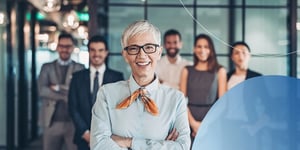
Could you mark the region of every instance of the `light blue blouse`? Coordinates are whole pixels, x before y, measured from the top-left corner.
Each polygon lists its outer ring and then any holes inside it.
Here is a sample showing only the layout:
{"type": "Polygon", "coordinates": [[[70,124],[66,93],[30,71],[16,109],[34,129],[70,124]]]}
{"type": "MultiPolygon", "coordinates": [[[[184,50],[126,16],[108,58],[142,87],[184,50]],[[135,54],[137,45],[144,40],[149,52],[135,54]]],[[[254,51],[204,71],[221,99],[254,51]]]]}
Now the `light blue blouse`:
{"type": "Polygon", "coordinates": [[[152,83],[145,87],[149,94],[148,96],[154,100],[158,107],[160,115],[156,116],[151,115],[144,107],[143,103],[139,98],[126,109],[116,109],[116,105],[122,101],[140,87],[131,76],[128,81],[120,81],[115,83],[107,84],[101,87],[98,93],[96,102],[93,107],[92,111],[91,134],[91,149],[94,150],[106,149],[113,150],[121,150],[121,147],[111,139],[111,135],[113,134],[125,137],[132,137],[132,150],[143,150],[147,149],[152,150],[189,150],[191,142],[190,139],[190,130],[188,121],[186,101],[183,94],[177,90],[160,84],[157,77],[152,83]],[[176,141],[166,141],[165,139],[174,127],[179,132],[179,136],[176,141]]]}

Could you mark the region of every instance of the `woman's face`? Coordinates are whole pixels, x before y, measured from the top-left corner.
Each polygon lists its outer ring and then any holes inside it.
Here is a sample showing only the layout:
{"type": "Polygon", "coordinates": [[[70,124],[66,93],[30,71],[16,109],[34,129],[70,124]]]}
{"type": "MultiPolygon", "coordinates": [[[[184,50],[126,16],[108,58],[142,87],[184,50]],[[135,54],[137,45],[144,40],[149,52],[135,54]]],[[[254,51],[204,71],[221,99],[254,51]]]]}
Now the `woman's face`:
{"type": "MultiPolygon", "coordinates": [[[[139,53],[135,55],[129,55],[124,49],[122,52],[123,56],[125,60],[131,67],[134,78],[153,77],[157,63],[157,62],[160,58],[161,57],[162,47],[157,47],[155,52],[150,54],[145,53],[145,51],[141,48],[139,49],[139,53]]],[[[141,46],[145,45],[146,44],[155,44],[160,45],[156,41],[152,33],[148,32],[140,34],[139,34],[132,37],[126,42],[128,42],[126,46],[136,45],[141,46]]]]}
{"type": "Polygon", "coordinates": [[[245,71],[248,67],[248,65],[250,58],[250,53],[247,47],[243,45],[236,45],[233,49],[233,51],[231,57],[232,60],[237,68],[241,69],[245,69],[245,71]]]}
{"type": "Polygon", "coordinates": [[[206,62],[207,61],[210,54],[209,44],[207,40],[202,38],[203,39],[198,39],[195,46],[194,47],[194,52],[199,61],[204,62],[206,62]]]}

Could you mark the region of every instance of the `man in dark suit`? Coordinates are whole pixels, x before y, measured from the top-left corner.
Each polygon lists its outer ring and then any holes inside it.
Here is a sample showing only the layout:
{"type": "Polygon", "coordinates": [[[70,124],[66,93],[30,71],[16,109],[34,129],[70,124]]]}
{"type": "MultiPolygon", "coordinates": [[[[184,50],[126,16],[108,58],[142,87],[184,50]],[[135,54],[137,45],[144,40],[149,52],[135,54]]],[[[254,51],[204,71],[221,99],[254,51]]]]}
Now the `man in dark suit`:
{"type": "Polygon", "coordinates": [[[43,136],[43,150],[62,150],[64,143],[67,150],[72,150],[76,149],[76,145],[72,142],[72,138],[74,135],[74,126],[67,110],[68,104],[68,96],[69,86],[73,73],[80,70],[84,69],[84,65],[77,63],[71,59],[71,55],[73,51],[74,47],[74,40],[72,35],[66,33],[62,33],[58,39],[57,51],[59,55],[59,58],[49,63],[44,64],[41,69],[38,82],[39,88],[39,95],[42,101],[43,99],[42,112],[41,119],[44,131],[43,136]]]}
{"type": "Polygon", "coordinates": [[[239,42],[235,42],[232,46],[232,48],[230,51],[230,56],[235,66],[235,69],[231,70],[227,75],[228,81],[228,90],[236,85],[241,82],[250,78],[257,77],[255,76],[259,76],[263,75],[259,73],[251,70],[248,67],[249,61],[251,57],[250,50],[249,46],[244,42],[240,41],[239,42]]]}
{"type": "Polygon", "coordinates": [[[91,110],[94,103],[96,99],[96,94],[98,90],[99,86],[104,84],[124,80],[122,73],[108,68],[105,63],[106,59],[108,55],[108,49],[106,40],[100,36],[93,36],[89,41],[88,46],[90,65],[89,69],[82,70],[74,74],[70,85],[69,100],[69,111],[76,128],[75,131],[74,142],[80,150],[89,150],[90,135],[91,115],[91,110]]]}

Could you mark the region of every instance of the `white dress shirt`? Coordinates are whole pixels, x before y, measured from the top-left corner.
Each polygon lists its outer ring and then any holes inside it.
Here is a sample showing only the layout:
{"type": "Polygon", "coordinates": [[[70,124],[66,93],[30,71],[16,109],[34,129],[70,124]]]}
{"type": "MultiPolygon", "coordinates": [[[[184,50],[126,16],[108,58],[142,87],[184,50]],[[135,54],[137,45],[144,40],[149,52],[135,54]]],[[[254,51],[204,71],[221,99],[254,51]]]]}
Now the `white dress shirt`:
{"type": "Polygon", "coordinates": [[[228,89],[227,87],[228,90],[232,88],[238,84],[246,80],[246,74],[244,75],[237,75],[233,74],[230,78],[228,82],[228,89]]]}
{"type": "Polygon", "coordinates": [[[72,63],[72,59],[69,59],[65,61],[59,58],[58,57],[57,62],[60,64],[58,65],[66,66],[72,63]]]}
{"type": "Polygon", "coordinates": [[[99,72],[98,78],[99,84],[100,85],[99,88],[101,85],[102,85],[104,73],[106,69],[106,65],[104,64],[102,65],[97,69],[93,66],[90,66],[90,84],[91,82],[90,86],[91,84],[90,90],[91,88],[91,93],[93,92],[93,88],[94,80],[96,72],[97,71],[99,72]]]}
{"type": "Polygon", "coordinates": [[[167,85],[176,89],[179,89],[180,82],[180,78],[181,74],[183,68],[188,65],[192,65],[192,62],[188,61],[189,60],[184,59],[180,56],[179,56],[174,64],[170,63],[167,57],[168,56],[163,56],[159,62],[158,62],[156,70],[157,76],[160,77],[158,78],[164,82],[161,84],[167,85]]]}

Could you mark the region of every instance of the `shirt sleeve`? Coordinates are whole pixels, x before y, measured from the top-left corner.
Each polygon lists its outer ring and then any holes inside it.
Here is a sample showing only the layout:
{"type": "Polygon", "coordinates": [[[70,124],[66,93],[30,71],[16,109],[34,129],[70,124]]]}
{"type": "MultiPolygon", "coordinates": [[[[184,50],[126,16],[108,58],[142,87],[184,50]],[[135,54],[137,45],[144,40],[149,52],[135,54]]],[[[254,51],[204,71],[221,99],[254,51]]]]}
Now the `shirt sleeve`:
{"type": "Polygon", "coordinates": [[[190,150],[191,141],[190,138],[190,130],[188,120],[187,112],[187,108],[184,96],[182,95],[178,97],[180,98],[180,100],[179,104],[176,110],[176,117],[175,121],[174,126],[179,133],[179,136],[176,141],[158,140],[144,139],[140,139],[133,137],[132,144],[132,150],[146,150],[144,149],[151,150],[190,150]]]}
{"type": "Polygon", "coordinates": [[[115,150],[127,150],[126,148],[122,148],[116,143],[111,139],[112,132],[111,131],[111,126],[109,114],[109,110],[106,97],[104,93],[104,91],[102,87],[101,87],[98,93],[96,102],[93,107],[92,110],[91,132],[91,140],[90,147],[91,145],[91,150],[108,149],[115,150]]]}

